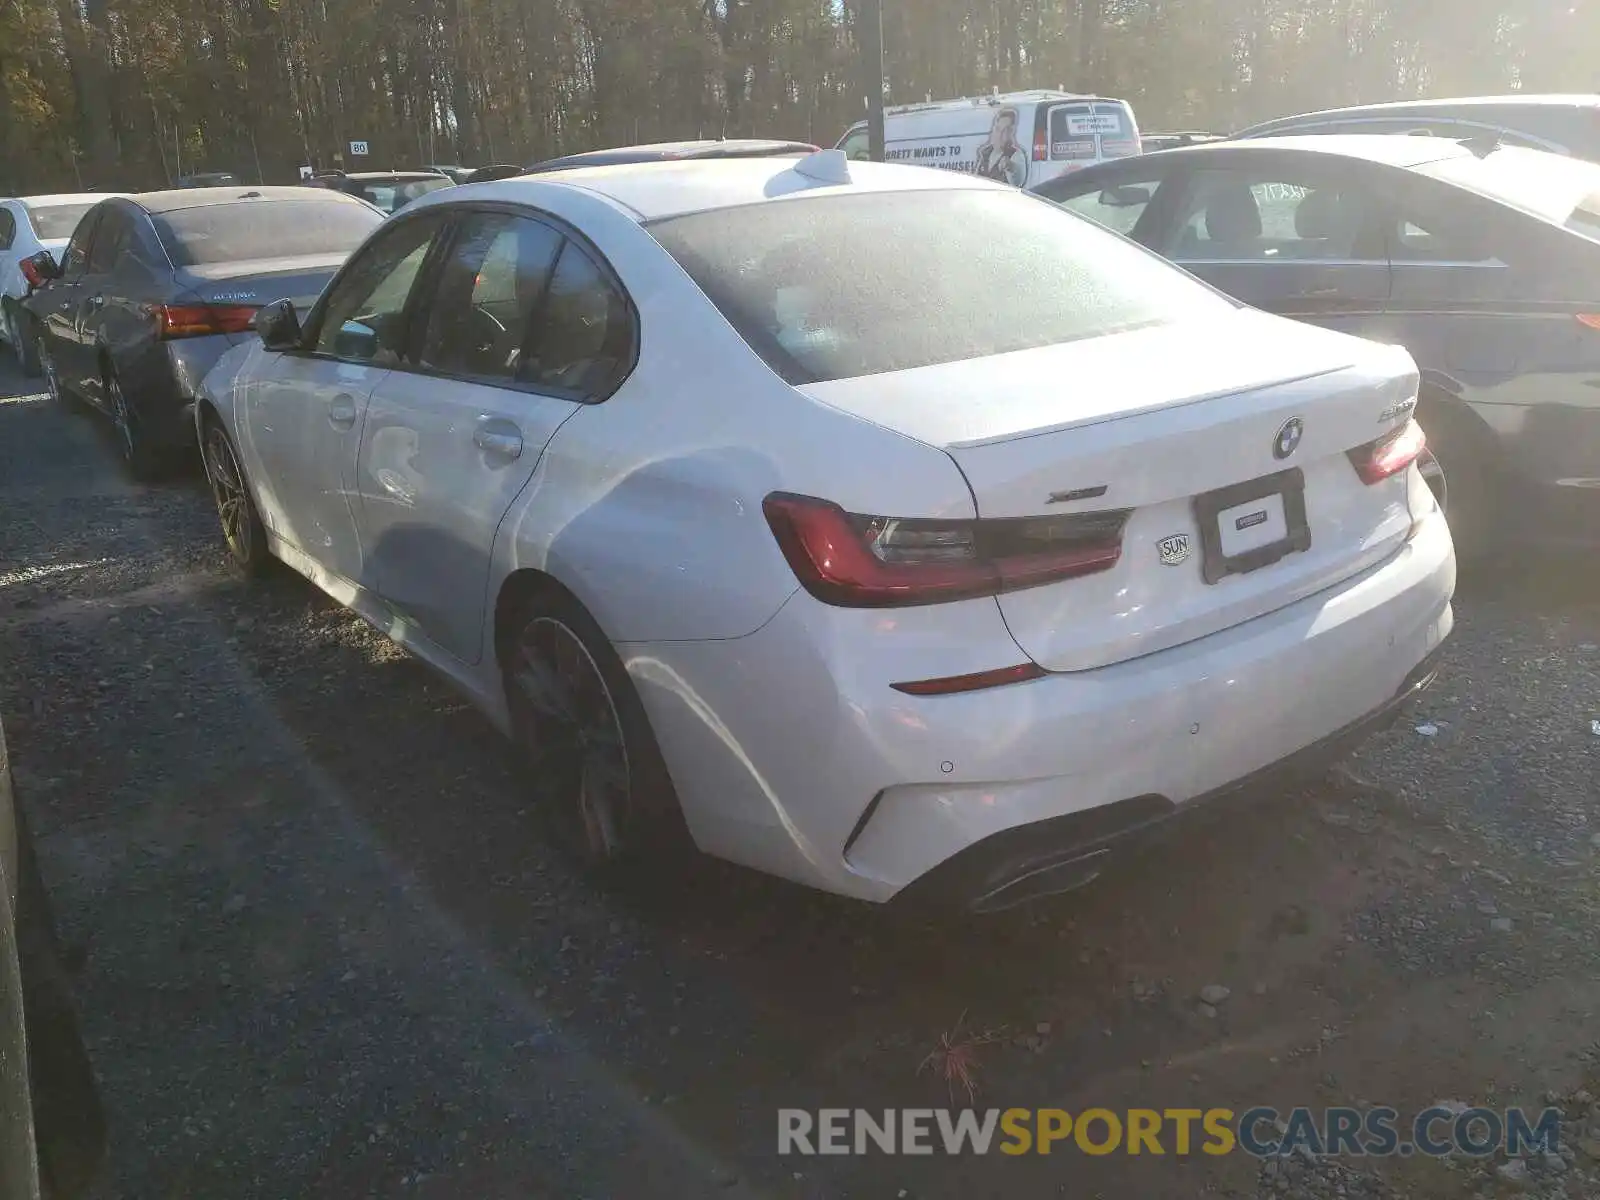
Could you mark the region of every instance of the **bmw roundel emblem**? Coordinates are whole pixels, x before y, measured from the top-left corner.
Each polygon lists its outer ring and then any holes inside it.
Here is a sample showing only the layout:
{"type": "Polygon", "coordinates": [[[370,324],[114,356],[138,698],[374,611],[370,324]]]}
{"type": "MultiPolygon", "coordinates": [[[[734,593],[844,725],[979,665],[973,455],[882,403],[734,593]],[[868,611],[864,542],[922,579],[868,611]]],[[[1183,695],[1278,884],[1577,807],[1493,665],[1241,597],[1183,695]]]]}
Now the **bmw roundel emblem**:
{"type": "Polygon", "coordinates": [[[1278,430],[1273,445],[1273,454],[1276,459],[1283,460],[1291,456],[1300,444],[1303,434],[1303,423],[1300,417],[1293,417],[1286,421],[1278,430]]]}

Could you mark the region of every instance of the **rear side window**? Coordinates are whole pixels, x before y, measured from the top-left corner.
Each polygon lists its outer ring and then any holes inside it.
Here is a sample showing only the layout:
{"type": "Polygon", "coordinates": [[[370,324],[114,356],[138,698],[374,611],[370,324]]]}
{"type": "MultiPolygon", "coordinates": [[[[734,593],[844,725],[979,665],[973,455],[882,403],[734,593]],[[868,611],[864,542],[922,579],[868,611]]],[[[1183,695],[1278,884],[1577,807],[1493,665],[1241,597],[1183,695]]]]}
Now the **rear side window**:
{"type": "Polygon", "coordinates": [[[1022,194],[982,188],[805,197],[674,217],[648,227],[767,364],[793,384],[907,369],[1089,338],[1228,311],[1232,303],[1154,256],[1045,201],[1022,194]]]}
{"type": "Polygon", "coordinates": [[[587,399],[608,395],[633,365],[633,318],[627,303],[592,258],[570,239],[563,247],[543,305],[536,318],[519,378],[536,387],[587,399]]]}
{"type": "Polygon", "coordinates": [[[97,202],[28,206],[27,212],[36,237],[43,241],[70,238],[82,218],[97,202]]]}
{"type": "Polygon", "coordinates": [[[1592,240],[1600,241],[1600,166],[1581,159],[1515,148],[1495,150],[1482,159],[1468,154],[1418,166],[1417,172],[1448,182],[1562,225],[1592,240]]]}
{"type": "Polygon", "coordinates": [[[11,210],[0,208],[0,250],[11,248],[16,235],[16,220],[11,210]]]}
{"type": "Polygon", "coordinates": [[[1048,131],[1050,160],[1055,161],[1088,161],[1125,156],[1137,152],[1136,134],[1129,110],[1121,103],[1101,103],[1060,105],[1050,110],[1048,131]]]}
{"type": "Polygon", "coordinates": [[[158,234],[175,268],[259,259],[351,253],[384,218],[362,204],[310,197],[305,200],[244,200],[179,209],[151,216],[158,234]]]}

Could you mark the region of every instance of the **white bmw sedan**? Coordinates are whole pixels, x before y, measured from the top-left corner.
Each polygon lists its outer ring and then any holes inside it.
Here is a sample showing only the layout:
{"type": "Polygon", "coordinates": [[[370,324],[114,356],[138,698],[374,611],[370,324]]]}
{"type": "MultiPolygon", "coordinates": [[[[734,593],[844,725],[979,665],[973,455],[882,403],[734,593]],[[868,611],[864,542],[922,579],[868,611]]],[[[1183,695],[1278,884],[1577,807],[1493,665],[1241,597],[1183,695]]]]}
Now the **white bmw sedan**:
{"type": "Polygon", "coordinates": [[[1001,185],[935,170],[854,162],[826,150],[808,158],[618,165],[446,189],[419,200],[370,236],[300,324],[283,304],[261,312],[261,342],[232,352],[209,377],[195,418],[230,553],[247,573],[278,557],[454,681],[536,761],[552,831],[584,860],[607,865],[654,855],[684,831],[704,852],[870,902],[930,892],[987,911],[1083,883],[1121,842],[1197,801],[1345,745],[1431,680],[1434,654],[1451,629],[1455,565],[1449,530],[1418,470],[1417,371],[1405,352],[1250,311],[1085,219],[1001,185]]]}

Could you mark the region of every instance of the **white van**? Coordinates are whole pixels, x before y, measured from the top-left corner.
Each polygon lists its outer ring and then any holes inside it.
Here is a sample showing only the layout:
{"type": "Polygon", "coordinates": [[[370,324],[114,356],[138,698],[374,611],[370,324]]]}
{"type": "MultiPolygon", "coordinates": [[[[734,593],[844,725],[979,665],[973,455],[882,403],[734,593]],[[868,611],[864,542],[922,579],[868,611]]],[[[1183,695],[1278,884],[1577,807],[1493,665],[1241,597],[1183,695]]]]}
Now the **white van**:
{"type": "MultiPolygon", "coordinates": [[[[1123,100],[1046,89],[889,107],[885,113],[886,159],[987,176],[1023,188],[1105,160],[1140,154],[1140,136],[1132,107],[1123,100]]],[[[853,125],[836,146],[854,160],[870,157],[866,121],[853,125]]]]}

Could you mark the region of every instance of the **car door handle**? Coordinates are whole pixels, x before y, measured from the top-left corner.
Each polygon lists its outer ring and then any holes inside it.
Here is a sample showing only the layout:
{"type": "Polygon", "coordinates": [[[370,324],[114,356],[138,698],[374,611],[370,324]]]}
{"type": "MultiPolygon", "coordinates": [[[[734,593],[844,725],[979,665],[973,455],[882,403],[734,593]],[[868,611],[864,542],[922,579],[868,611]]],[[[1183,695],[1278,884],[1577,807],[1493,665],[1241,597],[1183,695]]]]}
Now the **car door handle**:
{"type": "Polygon", "coordinates": [[[355,398],[348,394],[339,394],[329,403],[328,420],[338,430],[348,430],[353,427],[357,415],[355,398]]]}
{"type": "Polygon", "coordinates": [[[474,440],[476,445],[487,453],[512,459],[520,458],[523,448],[523,438],[519,430],[508,422],[492,420],[480,424],[475,431],[474,440]]]}
{"type": "Polygon", "coordinates": [[[1324,286],[1304,289],[1297,295],[1302,298],[1326,298],[1341,295],[1341,289],[1335,286],[1324,286]]]}

